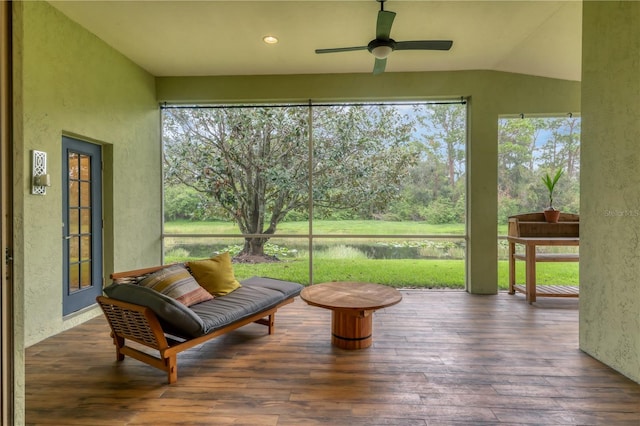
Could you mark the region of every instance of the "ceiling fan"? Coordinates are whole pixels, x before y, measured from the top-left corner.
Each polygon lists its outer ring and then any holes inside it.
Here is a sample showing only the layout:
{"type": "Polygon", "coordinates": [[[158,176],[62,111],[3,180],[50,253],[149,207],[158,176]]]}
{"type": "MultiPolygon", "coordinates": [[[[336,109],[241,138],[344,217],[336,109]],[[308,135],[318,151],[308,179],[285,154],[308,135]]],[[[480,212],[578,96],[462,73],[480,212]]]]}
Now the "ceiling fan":
{"type": "Polygon", "coordinates": [[[377,17],[376,32],[376,38],[372,40],[365,46],[359,46],[338,48],[316,49],[315,53],[319,54],[363,50],[367,50],[376,57],[372,74],[380,74],[384,72],[388,55],[395,50],[448,50],[452,47],[453,41],[449,40],[429,40],[407,41],[396,41],[390,38],[390,32],[396,13],[391,11],[384,11],[384,4],[385,0],[375,0],[380,3],[381,7],[377,17]]]}

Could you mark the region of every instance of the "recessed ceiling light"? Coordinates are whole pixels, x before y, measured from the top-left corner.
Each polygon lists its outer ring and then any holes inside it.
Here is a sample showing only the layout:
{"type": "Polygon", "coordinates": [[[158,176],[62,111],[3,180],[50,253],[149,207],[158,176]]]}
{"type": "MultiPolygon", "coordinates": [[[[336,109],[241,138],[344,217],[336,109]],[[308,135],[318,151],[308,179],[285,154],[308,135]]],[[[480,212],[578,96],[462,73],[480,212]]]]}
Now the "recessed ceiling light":
{"type": "Polygon", "coordinates": [[[263,41],[268,44],[274,44],[278,43],[278,39],[274,36],[268,35],[263,37],[263,41]]]}

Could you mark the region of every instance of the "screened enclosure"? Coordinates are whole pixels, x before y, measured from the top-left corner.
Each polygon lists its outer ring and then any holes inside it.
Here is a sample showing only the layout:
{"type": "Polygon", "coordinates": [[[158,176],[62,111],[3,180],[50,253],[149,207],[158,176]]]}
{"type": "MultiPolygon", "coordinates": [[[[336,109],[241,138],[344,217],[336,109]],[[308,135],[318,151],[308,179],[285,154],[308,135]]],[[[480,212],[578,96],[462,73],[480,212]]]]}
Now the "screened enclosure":
{"type": "Polygon", "coordinates": [[[397,286],[442,286],[463,288],[465,283],[466,211],[466,103],[462,101],[445,102],[272,105],[169,106],[162,109],[164,170],[164,246],[166,262],[210,257],[228,251],[234,258],[234,269],[239,278],[255,275],[263,275],[305,283],[339,280],[364,281],[397,286]]]}

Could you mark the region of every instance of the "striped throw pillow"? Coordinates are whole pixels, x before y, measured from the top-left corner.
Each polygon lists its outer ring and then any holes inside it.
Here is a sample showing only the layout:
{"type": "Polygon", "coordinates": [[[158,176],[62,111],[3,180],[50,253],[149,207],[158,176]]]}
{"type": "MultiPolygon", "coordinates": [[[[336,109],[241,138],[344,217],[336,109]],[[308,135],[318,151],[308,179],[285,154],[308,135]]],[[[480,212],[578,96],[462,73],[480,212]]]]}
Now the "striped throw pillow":
{"type": "Polygon", "coordinates": [[[176,300],[187,306],[187,307],[205,301],[215,298],[197,283],[197,282],[183,265],[173,265],[154,272],[139,282],[139,285],[150,288],[176,300]]]}

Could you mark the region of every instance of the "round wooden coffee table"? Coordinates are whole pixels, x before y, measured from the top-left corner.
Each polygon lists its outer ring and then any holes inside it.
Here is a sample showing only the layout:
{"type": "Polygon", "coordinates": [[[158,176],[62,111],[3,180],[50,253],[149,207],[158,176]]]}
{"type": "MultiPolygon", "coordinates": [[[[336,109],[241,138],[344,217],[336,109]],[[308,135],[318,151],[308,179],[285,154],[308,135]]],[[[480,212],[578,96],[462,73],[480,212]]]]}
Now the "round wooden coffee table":
{"type": "Polygon", "coordinates": [[[334,346],[344,349],[361,349],[369,347],[372,343],[372,317],[375,310],[390,306],[399,303],[402,298],[401,293],[394,288],[376,284],[356,282],[330,282],[304,287],[299,296],[310,305],[332,310],[332,337],[331,341],[334,346]]]}

